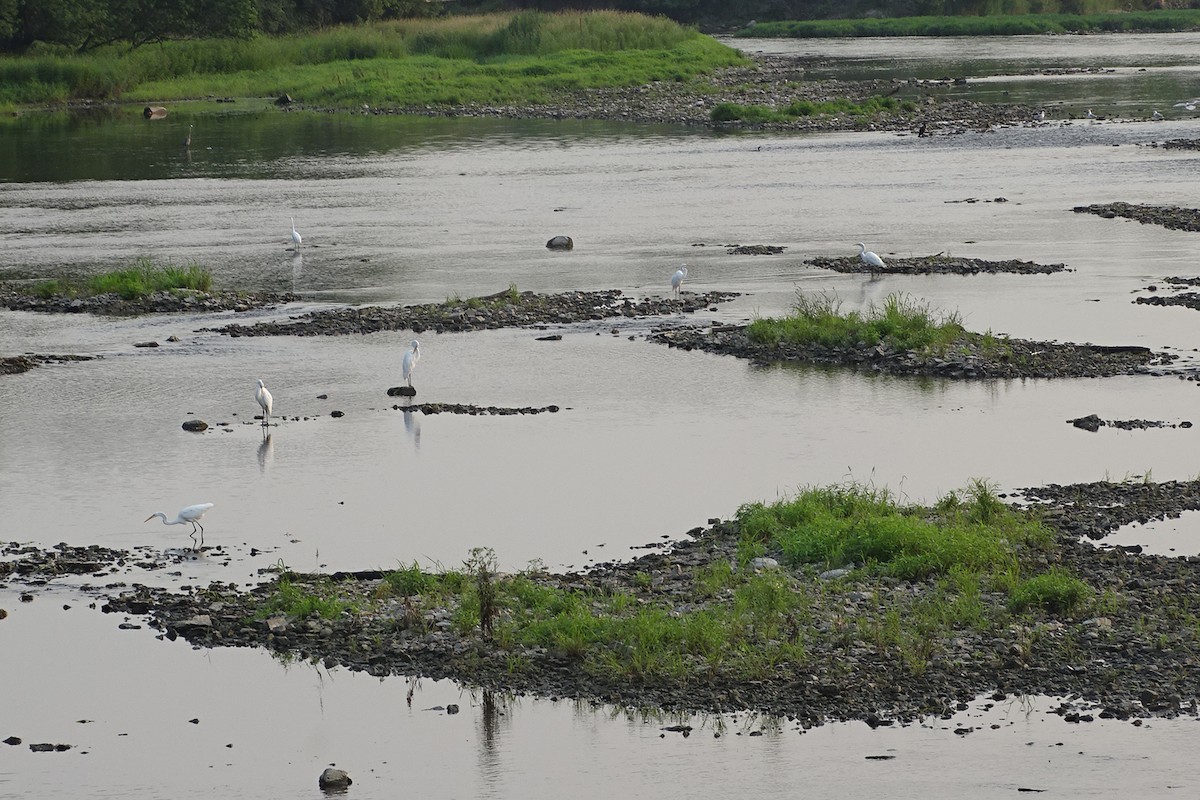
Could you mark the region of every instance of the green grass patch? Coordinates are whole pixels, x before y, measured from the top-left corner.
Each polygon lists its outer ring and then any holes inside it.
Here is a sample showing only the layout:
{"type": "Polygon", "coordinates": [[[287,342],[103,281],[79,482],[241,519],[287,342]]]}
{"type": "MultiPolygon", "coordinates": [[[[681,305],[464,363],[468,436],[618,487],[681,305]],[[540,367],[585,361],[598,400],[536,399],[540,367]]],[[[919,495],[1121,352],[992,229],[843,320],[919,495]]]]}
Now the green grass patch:
{"type": "Polygon", "coordinates": [[[159,102],[208,96],[271,97],[286,93],[307,104],[342,106],[363,104],[398,106],[546,101],[555,92],[582,88],[637,85],[657,80],[682,81],[716,68],[746,61],[737,51],[667,19],[620,12],[585,12],[498,14],[428,20],[407,20],[338,27],[301,35],[235,40],[181,41],[128,51],[114,46],[80,56],[57,52],[0,58],[0,104],[57,103],[73,98],[118,99],[159,102]]]}
{"type": "Polygon", "coordinates": [[[303,583],[294,581],[287,573],[279,577],[272,592],[265,601],[257,616],[262,619],[279,613],[300,619],[316,616],[326,619],[334,619],[356,608],[355,604],[340,596],[334,582],[324,579],[303,583]]]}
{"type": "Polygon", "coordinates": [[[982,36],[1083,33],[1092,32],[1167,31],[1190,30],[1200,27],[1200,9],[1162,9],[1164,10],[1082,14],[1063,13],[962,16],[915,16],[909,17],[762,22],[738,31],[735,35],[740,37],[795,38],[831,38],[899,36],[982,36]]]}
{"type": "Polygon", "coordinates": [[[944,314],[933,311],[928,304],[905,294],[891,294],[879,305],[872,303],[864,312],[841,313],[841,302],[835,294],[825,292],[814,295],[799,293],[791,315],[782,319],[766,318],[755,320],[748,328],[747,333],[751,341],[763,344],[821,345],[828,347],[871,347],[883,344],[895,351],[915,351],[925,353],[940,353],[966,334],[957,313],[944,314]]]}
{"type": "Polygon", "coordinates": [[[168,264],[164,266],[155,265],[148,259],[142,258],[132,267],[100,274],[83,279],[53,279],[36,283],[29,290],[32,295],[46,299],[57,297],[86,297],[104,294],[116,294],[126,300],[137,300],[161,291],[191,291],[208,292],[211,287],[211,272],[196,265],[178,267],[168,264]]]}
{"type": "Polygon", "coordinates": [[[1057,614],[1071,613],[1091,599],[1094,593],[1089,586],[1065,570],[1058,568],[1053,568],[1047,572],[1031,577],[1016,584],[1010,592],[1009,607],[1012,611],[1017,613],[1030,609],[1038,609],[1057,614]]]}

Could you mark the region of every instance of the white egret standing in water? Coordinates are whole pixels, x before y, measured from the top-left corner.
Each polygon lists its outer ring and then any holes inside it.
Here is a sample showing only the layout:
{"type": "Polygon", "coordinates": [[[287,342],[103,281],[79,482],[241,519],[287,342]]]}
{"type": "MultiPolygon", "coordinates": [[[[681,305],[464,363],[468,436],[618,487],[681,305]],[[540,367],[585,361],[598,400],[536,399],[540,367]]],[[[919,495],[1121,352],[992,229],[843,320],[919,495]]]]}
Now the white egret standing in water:
{"type": "Polygon", "coordinates": [[[859,256],[860,260],[869,267],[873,271],[877,269],[882,269],[886,266],[883,261],[876,253],[867,250],[865,244],[861,242],[856,244],[860,249],[859,256]]]}
{"type": "Polygon", "coordinates": [[[672,275],[670,282],[673,294],[677,297],[681,292],[681,287],[688,274],[688,269],[685,263],[672,275]]]}
{"type": "Polygon", "coordinates": [[[291,233],[291,237],[296,249],[298,250],[302,242],[302,238],[298,231],[295,229],[294,218],[292,216],[291,221],[292,228],[291,233]]]}
{"type": "Polygon", "coordinates": [[[407,381],[409,387],[412,388],[412,373],[416,366],[420,358],[419,341],[415,339],[411,341],[411,349],[405,353],[402,363],[402,378],[407,381]]]}
{"type": "Polygon", "coordinates": [[[272,410],[273,398],[270,392],[265,386],[263,380],[259,379],[257,389],[255,393],[255,398],[263,411],[263,419],[262,424],[266,427],[269,423],[269,418],[272,410]]]}
{"type": "Polygon", "coordinates": [[[1157,121],[1163,119],[1163,115],[1156,109],[1152,113],[1151,119],[1157,121]]]}
{"type": "Polygon", "coordinates": [[[156,517],[161,518],[165,525],[192,524],[192,532],[189,537],[193,540],[194,550],[202,549],[204,529],[200,521],[206,512],[213,507],[214,503],[203,503],[186,507],[180,510],[175,520],[168,520],[165,512],[157,512],[147,517],[145,523],[156,517]],[[200,537],[198,546],[196,540],[196,532],[198,526],[200,537]]]}
{"type": "Polygon", "coordinates": [[[192,141],[192,136],[193,124],[189,124],[188,132],[182,145],[186,148],[190,148],[192,141]]]}
{"type": "Polygon", "coordinates": [[[1092,109],[1088,109],[1085,115],[1087,119],[1095,119],[1097,118],[1095,114],[1093,113],[1092,109]]]}

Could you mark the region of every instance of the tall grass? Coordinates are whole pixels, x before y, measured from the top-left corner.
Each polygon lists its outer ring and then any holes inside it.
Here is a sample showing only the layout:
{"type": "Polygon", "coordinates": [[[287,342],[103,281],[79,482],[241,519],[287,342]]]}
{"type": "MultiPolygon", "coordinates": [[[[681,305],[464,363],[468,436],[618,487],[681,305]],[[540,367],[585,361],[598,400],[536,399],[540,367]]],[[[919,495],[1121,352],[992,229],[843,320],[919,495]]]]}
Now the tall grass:
{"type": "Polygon", "coordinates": [[[54,52],[0,59],[0,103],[47,103],[75,98],[161,100],[214,95],[269,96],[286,92],[319,102],[440,102],[429,84],[463,81],[480,74],[510,85],[511,92],[461,89],[447,91],[469,101],[490,102],[493,97],[519,97],[534,77],[546,82],[565,72],[559,83],[586,85],[618,85],[637,80],[671,79],[743,60],[735,51],[667,19],[620,12],[600,12],[543,14],[535,12],[385,22],[339,27],[307,34],[239,40],[181,41],[130,51],[114,46],[83,55],[54,52]],[[322,91],[327,84],[367,83],[357,90],[322,91]]]}
{"type": "Polygon", "coordinates": [[[1164,31],[1190,30],[1200,27],[1200,9],[1163,9],[1165,10],[1079,14],[1069,13],[972,16],[924,16],[887,18],[765,22],[737,31],[736,36],[816,38],[907,36],[985,36],[1088,32],[1164,31]]]}
{"type": "Polygon", "coordinates": [[[752,341],[766,344],[785,343],[803,346],[814,344],[831,347],[856,347],[886,345],[895,351],[939,352],[945,349],[966,333],[958,313],[936,313],[924,302],[903,294],[891,294],[879,305],[872,304],[863,312],[841,313],[841,300],[833,293],[806,294],[798,291],[792,314],[782,319],[764,318],[753,321],[746,332],[752,341]]]}
{"type": "Polygon", "coordinates": [[[55,296],[82,297],[104,294],[116,294],[127,301],[146,297],[158,291],[187,290],[207,292],[211,287],[211,272],[196,265],[180,267],[169,264],[162,266],[155,265],[149,258],[141,258],[132,267],[96,275],[82,280],[60,279],[39,282],[32,287],[31,293],[37,296],[47,298],[55,296]]]}

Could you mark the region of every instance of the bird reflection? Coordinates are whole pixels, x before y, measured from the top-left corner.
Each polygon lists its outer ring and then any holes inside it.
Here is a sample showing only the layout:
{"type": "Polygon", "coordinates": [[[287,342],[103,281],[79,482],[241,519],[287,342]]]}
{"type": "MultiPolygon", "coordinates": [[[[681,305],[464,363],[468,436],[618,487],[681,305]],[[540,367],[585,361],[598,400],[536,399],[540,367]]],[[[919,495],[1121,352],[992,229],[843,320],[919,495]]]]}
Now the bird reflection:
{"type": "Polygon", "coordinates": [[[292,274],[292,291],[296,293],[298,284],[302,276],[303,270],[303,255],[297,251],[291,260],[292,274]]]}
{"type": "Polygon", "coordinates": [[[257,456],[260,472],[265,473],[273,461],[273,442],[271,433],[266,433],[257,449],[257,456]]]}
{"type": "Polygon", "coordinates": [[[402,412],[403,413],[404,427],[407,434],[412,437],[415,449],[419,451],[421,438],[421,424],[419,419],[415,417],[415,411],[410,407],[405,407],[402,412]]]}

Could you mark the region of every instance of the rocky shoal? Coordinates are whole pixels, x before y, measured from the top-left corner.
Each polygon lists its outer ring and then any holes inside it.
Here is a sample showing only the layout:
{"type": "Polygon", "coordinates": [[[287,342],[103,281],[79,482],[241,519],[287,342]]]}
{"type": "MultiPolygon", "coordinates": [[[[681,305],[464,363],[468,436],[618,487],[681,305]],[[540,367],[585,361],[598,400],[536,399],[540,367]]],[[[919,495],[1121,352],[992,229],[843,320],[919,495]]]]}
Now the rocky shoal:
{"type": "MultiPolygon", "coordinates": [[[[415,617],[404,598],[384,599],[332,620],[260,614],[272,582],[249,590],[219,583],[176,591],[119,583],[106,590],[105,611],[145,616],[171,640],[182,636],[196,645],[263,647],[280,654],[380,676],[400,675],[455,679],[482,689],[669,710],[719,712],[747,710],[789,717],[807,727],[831,720],[862,720],[874,726],[952,713],[983,694],[997,701],[1025,694],[1068,698],[1057,710],[1068,722],[1195,714],[1200,681],[1200,638],[1194,625],[1182,624],[1180,614],[1200,607],[1200,557],[1172,558],[1137,554],[1129,548],[1098,548],[1078,537],[1103,535],[1128,522],[1158,519],[1200,508],[1200,482],[1159,483],[1101,483],[1022,489],[1023,505],[1061,533],[1053,565],[1064,567],[1107,598],[1096,616],[1037,614],[985,633],[963,628],[932,634],[927,662],[918,670],[868,639],[845,635],[846,620],[912,611],[930,586],[881,578],[852,569],[819,575],[784,569],[789,581],[828,582],[829,603],[812,608],[804,624],[805,663],[779,665],[772,673],[747,679],[699,663],[682,679],[615,680],[597,676],[564,650],[492,642],[448,624],[450,611],[433,609],[415,617]]],[[[631,593],[641,602],[665,605],[686,613],[704,608],[705,595],[698,577],[717,561],[736,561],[737,524],[712,520],[709,528],[692,530],[685,539],[626,562],[602,564],[584,572],[531,575],[546,587],[589,593],[631,593]]],[[[2,551],[12,560],[0,563],[0,580],[35,580],[49,573],[100,573],[128,554],[96,548],[57,548],[49,554],[13,544],[2,551]]],[[[342,595],[380,598],[383,572],[373,571],[322,576],[287,575],[294,586],[313,580],[336,582],[342,595]]]]}
{"type": "Polygon", "coordinates": [[[1193,231],[1200,231],[1200,209],[1192,209],[1173,206],[1158,206],[1119,202],[1073,207],[1075,213],[1088,213],[1111,219],[1120,217],[1135,220],[1140,223],[1158,225],[1170,229],[1193,231]]]}
{"type": "Polygon", "coordinates": [[[1132,374],[1155,374],[1178,357],[1137,346],[1108,346],[998,338],[989,346],[971,337],[950,346],[940,355],[893,350],[884,345],[835,347],[816,344],[807,345],[758,343],[751,341],[744,326],[727,325],[707,327],[685,326],[655,330],[647,339],[687,350],[696,349],[748,359],[761,364],[792,362],[824,366],[838,366],[886,374],[968,379],[987,378],[1038,378],[1103,377],[1132,374]]]}
{"type": "Polygon", "coordinates": [[[903,258],[887,257],[883,268],[872,268],[856,256],[846,257],[817,257],[803,261],[807,265],[843,273],[906,274],[946,274],[969,275],[985,273],[1048,274],[1067,270],[1066,265],[1061,263],[1048,265],[1022,260],[991,261],[977,258],[955,257],[938,254],[934,255],[903,258]]]}
{"type": "Polygon", "coordinates": [[[622,317],[630,318],[696,312],[739,296],[731,292],[683,293],[679,299],[650,297],[635,299],[624,296],[619,289],[599,291],[578,291],[547,295],[530,292],[502,292],[488,297],[431,304],[390,307],[375,306],[321,310],[294,317],[289,322],[261,322],[251,325],[234,324],[210,329],[233,337],[287,335],[307,336],[363,334],[383,331],[410,330],[419,333],[430,331],[440,333],[585,322],[622,317]]]}
{"type": "Polygon", "coordinates": [[[201,312],[205,313],[228,311],[242,312],[300,300],[297,295],[285,293],[195,292],[158,291],[139,299],[127,299],[112,293],[76,298],[61,296],[45,298],[25,293],[20,289],[9,286],[0,291],[0,307],[15,310],[57,313],[85,313],[116,316],[132,316],[144,314],[180,312],[201,312]]]}
{"type": "Polygon", "coordinates": [[[43,364],[52,364],[93,360],[99,356],[76,355],[70,354],[40,354],[30,353],[17,356],[5,357],[0,357],[0,375],[15,374],[20,374],[43,364]]]}

